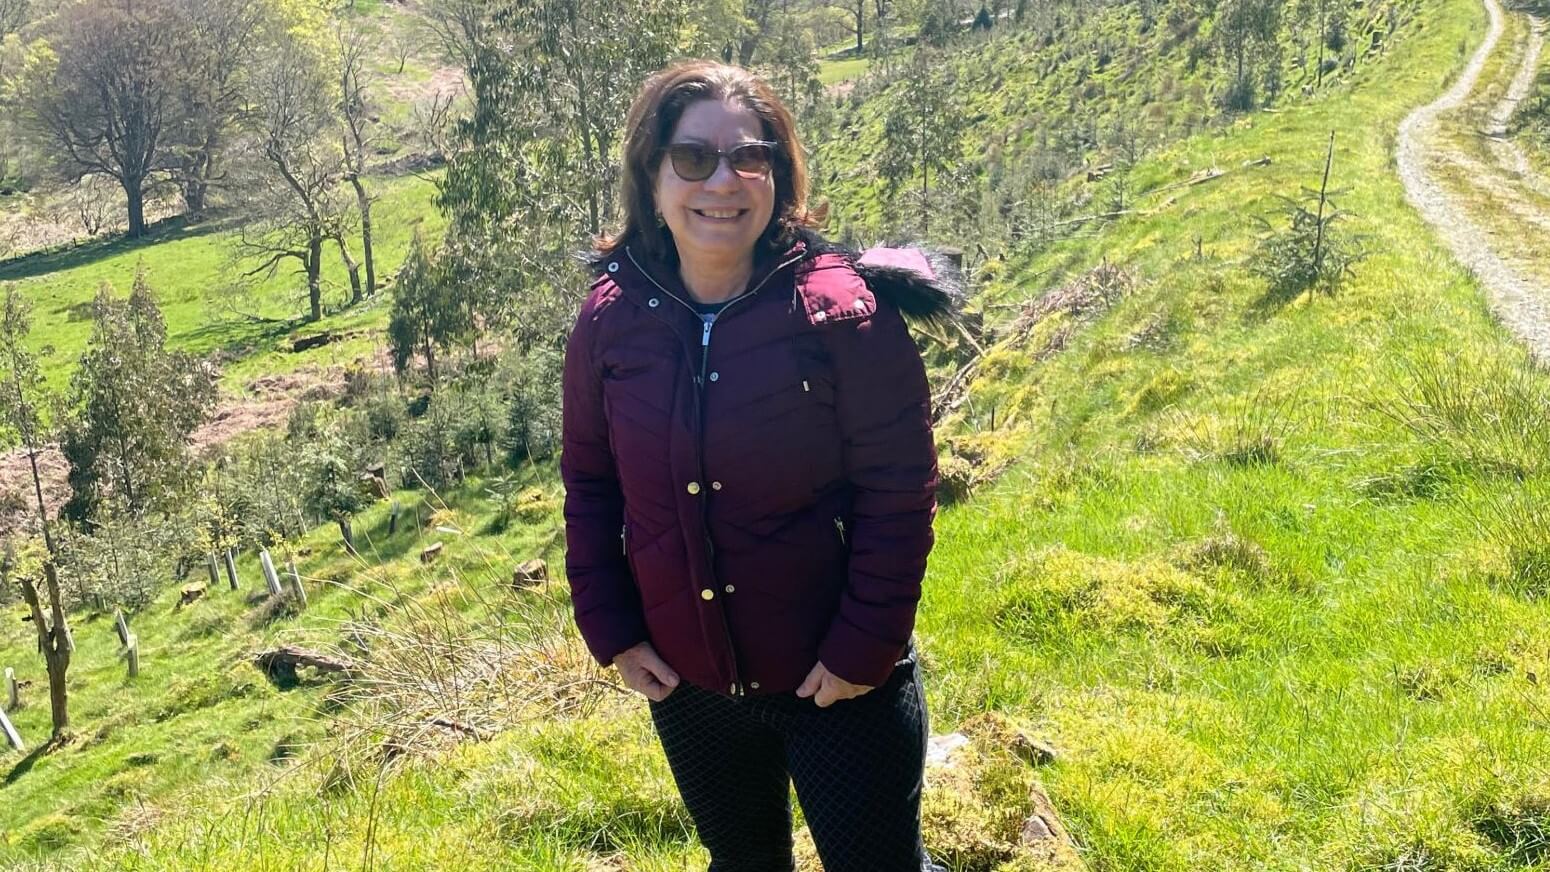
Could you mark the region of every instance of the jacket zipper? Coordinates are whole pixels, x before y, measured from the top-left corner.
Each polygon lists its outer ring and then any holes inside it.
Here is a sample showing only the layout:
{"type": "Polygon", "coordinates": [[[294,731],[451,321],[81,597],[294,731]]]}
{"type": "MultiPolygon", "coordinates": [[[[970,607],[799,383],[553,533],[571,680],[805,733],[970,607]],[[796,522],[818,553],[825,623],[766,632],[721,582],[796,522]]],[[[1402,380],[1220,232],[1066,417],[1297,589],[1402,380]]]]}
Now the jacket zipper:
{"type": "MultiPolygon", "coordinates": [[[[705,425],[703,395],[708,358],[708,351],[713,324],[721,319],[730,307],[755,294],[776,274],[805,257],[804,252],[775,265],[753,288],[726,302],[713,320],[704,323],[701,338],[701,360],[696,382],[696,403],[699,420],[701,478],[704,479],[703,435],[705,425]]],[[[731,659],[733,683],[730,690],[732,696],[744,696],[745,689],[740,677],[740,670],[724,608],[718,610],[731,659]]],[[[698,318],[699,313],[688,303],[667,289],[639,264],[630,249],[626,247],[626,255],[639,272],[659,290],[682,305],[698,318]]],[[[714,570],[714,545],[709,535],[708,512],[709,500],[702,500],[702,525],[705,530],[705,540],[708,558],[714,570]]]]}
{"type": "Polygon", "coordinates": [[[621,526],[621,553],[627,556],[627,523],[621,526]]]}
{"type": "Polygon", "coordinates": [[[834,524],[838,532],[841,545],[845,545],[845,526],[842,517],[836,516],[834,519],[834,524]]]}

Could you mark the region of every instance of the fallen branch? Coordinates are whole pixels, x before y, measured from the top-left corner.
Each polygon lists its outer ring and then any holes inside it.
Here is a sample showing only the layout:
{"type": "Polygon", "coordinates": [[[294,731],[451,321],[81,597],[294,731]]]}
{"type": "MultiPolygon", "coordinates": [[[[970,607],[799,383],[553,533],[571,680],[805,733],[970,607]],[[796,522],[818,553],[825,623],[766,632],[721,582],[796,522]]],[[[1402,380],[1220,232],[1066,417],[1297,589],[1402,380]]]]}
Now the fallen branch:
{"type": "Polygon", "coordinates": [[[298,646],[288,645],[256,654],[253,659],[256,666],[274,681],[293,682],[297,680],[299,669],[309,667],[325,674],[336,674],[347,679],[356,673],[357,667],[353,662],[342,657],[328,655],[298,646]]]}

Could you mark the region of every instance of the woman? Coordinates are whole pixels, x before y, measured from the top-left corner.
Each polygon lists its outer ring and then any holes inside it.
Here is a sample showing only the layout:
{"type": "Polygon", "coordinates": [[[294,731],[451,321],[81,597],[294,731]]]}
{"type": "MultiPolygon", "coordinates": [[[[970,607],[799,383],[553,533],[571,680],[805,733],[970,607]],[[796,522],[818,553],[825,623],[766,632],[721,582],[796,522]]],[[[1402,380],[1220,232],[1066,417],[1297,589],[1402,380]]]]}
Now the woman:
{"type": "Polygon", "coordinates": [[[901,317],[948,318],[957,298],[916,251],[878,250],[860,258],[820,239],[806,204],[806,167],[791,116],[766,84],[738,67],[693,61],[661,71],[645,84],[628,115],[622,188],[623,230],[600,244],[598,274],[570,337],[565,361],[562,474],[566,487],[567,569],[578,627],[593,655],[646,698],[670,768],[716,871],[793,869],[789,790],[793,783],[825,869],[895,872],[933,868],[919,837],[919,805],[928,720],[910,639],[935,517],[936,466],[924,365],[901,317]]]}

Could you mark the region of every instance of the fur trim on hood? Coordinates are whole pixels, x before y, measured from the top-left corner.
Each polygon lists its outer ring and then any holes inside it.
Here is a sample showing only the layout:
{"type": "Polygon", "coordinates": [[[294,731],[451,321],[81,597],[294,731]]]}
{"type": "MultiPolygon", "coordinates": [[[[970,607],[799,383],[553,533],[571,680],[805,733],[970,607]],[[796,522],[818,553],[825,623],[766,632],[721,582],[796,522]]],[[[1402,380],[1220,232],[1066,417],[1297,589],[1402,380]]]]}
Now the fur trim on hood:
{"type": "Polygon", "coordinates": [[[916,243],[877,246],[862,252],[829,241],[812,231],[803,231],[802,236],[811,253],[837,253],[843,255],[873,293],[895,306],[908,320],[944,326],[961,316],[966,297],[961,271],[939,252],[916,243]]]}

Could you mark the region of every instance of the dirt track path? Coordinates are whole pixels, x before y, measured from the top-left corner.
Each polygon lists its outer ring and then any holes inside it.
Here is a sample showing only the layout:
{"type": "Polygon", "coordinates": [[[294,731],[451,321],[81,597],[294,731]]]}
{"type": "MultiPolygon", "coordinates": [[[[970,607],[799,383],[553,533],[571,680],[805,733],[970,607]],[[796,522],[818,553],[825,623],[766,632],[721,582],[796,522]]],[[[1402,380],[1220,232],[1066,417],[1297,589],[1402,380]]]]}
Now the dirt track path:
{"type": "Polygon", "coordinates": [[[1519,250],[1509,250],[1501,223],[1504,215],[1525,232],[1543,236],[1550,225],[1550,182],[1535,175],[1521,149],[1506,136],[1508,119],[1531,87],[1545,33],[1544,22],[1529,18],[1529,34],[1503,96],[1483,112],[1483,127],[1469,132],[1458,129],[1464,110],[1484,97],[1476,94],[1485,67],[1501,45],[1508,21],[1497,0],[1482,0],[1490,17],[1490,30],[1456,82],[1435,101],[1412,112],[1399,126],[1396,150],[1398,169],[1408,200],[1435,229],[1459,262],[1475,273],[1487,291],[1494,312],[1511,331],[1522,339],[1538,359],[1550,363],[1550,284],[1532,269],[1519,250]],[[1460,148],[1460,134],[1485,138],[1490,165],[1460,148]],[[1462,185],[1446,168],[1465,168],[1462,185]]]}

